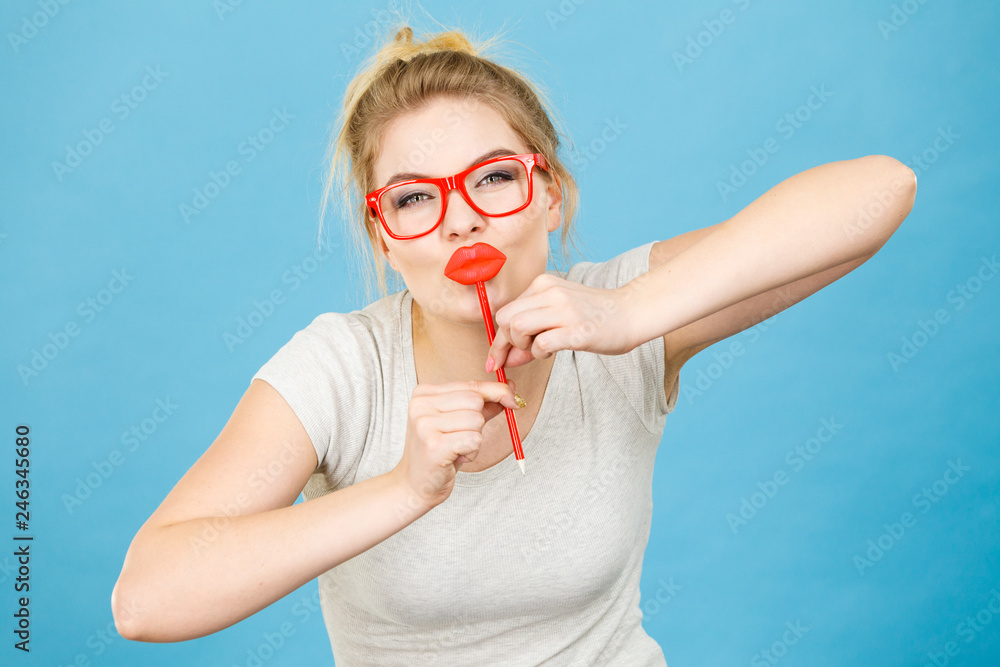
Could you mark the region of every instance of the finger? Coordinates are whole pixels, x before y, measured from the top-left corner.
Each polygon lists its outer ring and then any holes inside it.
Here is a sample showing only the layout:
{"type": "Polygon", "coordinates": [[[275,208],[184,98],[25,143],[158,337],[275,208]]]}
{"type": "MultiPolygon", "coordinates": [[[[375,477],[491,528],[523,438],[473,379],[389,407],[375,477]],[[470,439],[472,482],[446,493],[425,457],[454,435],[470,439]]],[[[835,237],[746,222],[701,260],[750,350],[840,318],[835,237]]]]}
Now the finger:
{"type": "MultiPolygon", "coordinates": [[[[487,423],[499,415],[504,413],[508,406],[501,403],[486,402],[481,414],[487,423]]],[[[514,410],[518,408],[510,408],[514,410]]]]}
{"type": "Polygon", "coordinates": [[[454,392],[472,392],[481,396],[485,399],[496,394],[498,389],[501,393],[507,388],[507,384],[496,381],[482,380],[457,380],[443,383],[423,383],[416,385],[415,394],[418,390],[425,396],[430,396],[454,392]],[[488,391],[488,396],[483,393],[488,391]]]}
{"type": "Polygon", "coordinates": [[[511,347],[506,335],[502,330],[498,329],[489,350],[485,367],[487,372],[495,372],[496,369],[504,366],[509,351],[511,347]],[[492,365],[489,364],[492,359],[492,365]]]}
{"type": "Polygon", "coordinates": [[[560,326],[559,313],[556,309],[548,307],[523,311],[511,319],[509,331],[510,339],[513,346],[522,350],[528,350],[532,347],[534,337],[550,329],[560,326]]]}
{"type": "Polygon", "coordinates": [[[483,413],[486,409],[485,407],[478,410],[462,410],[450,412],[439,415],[433,423],[433,427],[439,432],[443,434],[463,432],[480,432],[487,421],[483,413]]]}
{"type": "Polygon", "coordinates": [[[510,352],[507,357],[505,363],[505,368],[514,368],[528,363],[536,359],[531,350],[522,350],[518,348],[511,348],[510,352]]]}
{"type": "Polygon", "coordinates": [[[511,346],[526,349],[530,346],[531,340],[522,336],[518,339],[511,329],[511,321],[525,312],[550,308],[552,304],[550,296],[539,293],[533,293],[533,290],[547,289],[548,285],[541,285],[541,281],[531,283],[528,289],[515,299],[498,310],[494,317],[496,324],[495,338],[489,356],[494,361],[493,368],[503,367],[511,346]]]}
{"type": "Polygon", "coordinates": [[[536,308],[540,308],[545,306],[545,302],[537,297],[525,296],[523,294],[498,310],[494,317],[496,324],[496,334],[498,337],[502,334],[505,341],[510,342],[516,345],[510,331],[510,324],[512,320],[522,312],[536,308]]]}
{"type": "Polygon", "coordinates": [[[463,453],[456,458],[454,462],[457,470],[461,468],[462,464],[475,461],[479,452],[480,443],[479,447],[473,450],[463,453]]]}
{"type": "Polygon", "coordinates": [[[505,407],[509,407],[514,408],[517,404],[514,398],[514,393],[511,387],[505,383],[490,381],[469,380],[463,382],[447,383],[454,391],[468,391],[473,392],[481,396],[484,402],[491,402],[500,404],[505,407]]]}
{"type": "Polygon", "coordinates": [[[496,312],[495,318],[498,328],[507,328],[514,316],[523,311],[544,308],[550,306],[551,302],[545,294],[530,294],[526,290],[524,293],[505,305],[496,312]]]}
{"type": "Polygon", "coordinates": [[[493,406],[501,412],[505,407],[514,408],[517,404],[513,397],[513,391],[507,383],[472,380],[435,384],[418,384],[413,391],[415,399],[411,401],[410,411],[429,416],[438,416],[450,414],[457,410],[472,410],[485,415],[484,407],[493,406]]]}
{"type": "Polygon", "coordinates": [[[530,351],[534,358],[547,358],[561,349],[567,349],[563,343],[564,333],[565,329],[550,329],[540,334],[534,338],[530,351]]]}
{"type": "MultiPolygon", "coordinates": [[[[513,317],[506,328],[501,330],[505,339],[499,344],[494,339],[495,351],[493,345],[489,354],[494,360],[494,367],[510,366],[509,356],[516,349],[528,351],[532,345],[534,336],[550,328],[560,325],[559,310],[543,305],[538,308],[521,311],[513,317]]],[[[518,355],[519,362],[512,365],[515,366],[531,360],[518,355]]],[[[497,337],[502,335],[498,332],[497,337]]]]}
{"type": "Polygon", "coordinates": [[[458,458],[465,456],[474,458],[482,442],[482,437],[480,433],[459,432],[444,434],[441,439],[441,447],[454,456],[455,463],[459,463],[458,458]]]}
{"type": "Polygon", "coordinates": [[[485,402],[483,396],[478,392],[471,391],[466,388],[449,391],[435,396],[431,399],[433,409],[440,414],[444,414],[462,410],[468,410],[481,411],[485,402]]]}

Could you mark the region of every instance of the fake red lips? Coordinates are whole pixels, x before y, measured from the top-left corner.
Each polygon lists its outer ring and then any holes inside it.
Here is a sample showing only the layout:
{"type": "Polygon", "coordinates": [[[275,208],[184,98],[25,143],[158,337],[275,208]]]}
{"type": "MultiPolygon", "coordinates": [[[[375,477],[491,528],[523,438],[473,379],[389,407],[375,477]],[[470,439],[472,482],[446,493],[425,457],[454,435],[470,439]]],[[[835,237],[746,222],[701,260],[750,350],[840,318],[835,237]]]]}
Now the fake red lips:
{"type": "Polygon", "coordinates": [[[468,247],[464,247],[457,249],[448,262],[444,272],[447,277],[456,282],[466,285],[472,285],[478,282],[485,282],[496,276],[506,260],[506,256],[497,249],[488,244],[480,242],[468,247]]]}

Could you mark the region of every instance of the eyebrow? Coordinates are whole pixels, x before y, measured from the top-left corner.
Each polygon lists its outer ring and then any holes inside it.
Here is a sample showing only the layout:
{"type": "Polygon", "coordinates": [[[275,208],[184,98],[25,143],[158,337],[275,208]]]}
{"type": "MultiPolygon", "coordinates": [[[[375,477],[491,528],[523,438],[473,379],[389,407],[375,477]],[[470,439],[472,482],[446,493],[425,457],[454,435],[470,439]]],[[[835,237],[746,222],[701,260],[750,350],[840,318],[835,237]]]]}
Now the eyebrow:
{"type": "MultiPolygon", "coordinates": [[[[505,148],[497,148],[486,153],[476,158],[469,163],[467,167],[468,168],[492,158],[497,157],[517,154],[513,151],[505,148]]],[[[406,172],[393,174],[383,187],[402,181],[414,179],[427,178],[433,177],[423,174],[406,172]]]]}

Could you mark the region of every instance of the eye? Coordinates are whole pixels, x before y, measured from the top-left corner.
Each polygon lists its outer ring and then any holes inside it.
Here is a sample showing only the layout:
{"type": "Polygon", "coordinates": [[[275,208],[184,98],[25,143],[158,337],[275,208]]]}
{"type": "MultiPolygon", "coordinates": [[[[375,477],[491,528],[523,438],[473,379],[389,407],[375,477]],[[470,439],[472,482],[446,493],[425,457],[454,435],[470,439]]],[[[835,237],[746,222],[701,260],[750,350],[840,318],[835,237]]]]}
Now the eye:
{"type": "Polygon", "coordinates": [[[403,209],[419,203],[424,200],[418,198],[424,198],[428,199],[431,197],[427,193],[419,192],[407,194],[396,201],[394,205],[396,209],[403,209]]]}
{"type": "Polygon", "coordinates": [[[513,175],[508,172],[502,171],[495,171],[486,175],[480,180],[480,184],[494,184],[514,180],[513,175]]]}

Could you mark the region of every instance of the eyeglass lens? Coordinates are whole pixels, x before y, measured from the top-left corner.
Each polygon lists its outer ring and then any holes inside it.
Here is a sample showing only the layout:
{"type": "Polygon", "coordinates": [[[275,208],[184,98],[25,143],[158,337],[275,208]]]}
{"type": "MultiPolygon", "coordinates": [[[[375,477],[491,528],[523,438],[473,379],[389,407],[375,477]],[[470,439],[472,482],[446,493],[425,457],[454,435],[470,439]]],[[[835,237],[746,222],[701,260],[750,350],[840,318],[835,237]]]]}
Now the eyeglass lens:
{"type": "MultiPolygon", "coordinates": [[[[527,173],[524,164],[514,158],[490,163],[474,170],[465,177],[465,187],[475,205],[489,215],[505,215],[525,205],[529,194],[527,173]]],[[[441,216],[441,209],[444,196],[439,187],[425,183],[410,183],[390,188],[381,195],[380,206],[387,225],[394,234],[402,236],[421,234],[432,228],[441,216]]]]}

